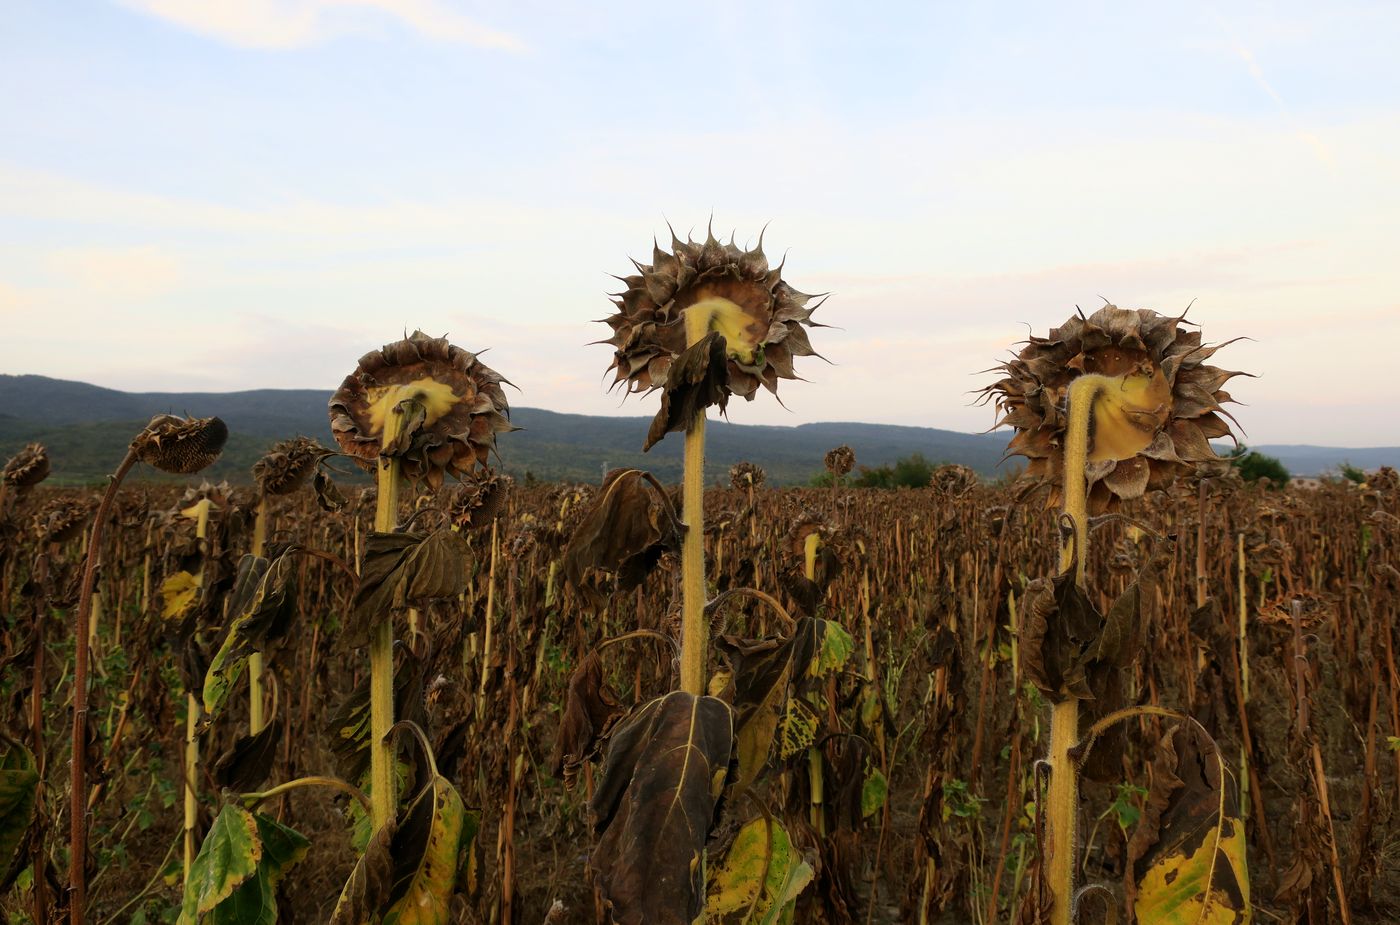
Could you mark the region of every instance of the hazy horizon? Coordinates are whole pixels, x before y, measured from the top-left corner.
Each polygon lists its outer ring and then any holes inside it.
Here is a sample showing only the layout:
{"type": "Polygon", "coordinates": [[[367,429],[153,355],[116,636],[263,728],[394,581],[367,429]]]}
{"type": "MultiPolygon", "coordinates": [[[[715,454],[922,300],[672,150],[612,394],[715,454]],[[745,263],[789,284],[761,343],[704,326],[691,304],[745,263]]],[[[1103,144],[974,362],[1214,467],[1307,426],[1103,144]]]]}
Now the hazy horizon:
{"type": "Polygon", "coordinates": [[[737,231],[739,242],[764,239],[797,289],[830,293],[811,341],[833,365],[809,357],[779,394],[730,404],[734,423],[873,422],[980,432],[993,424],[992,410],[969,403],[1017,341],[1109,301],[1188,315],[1212,343],[1239,337],[1214,362],[1259,375],[1230,383],[1245,443],[1400,446],[1400,416],[1377,411],[1390,393],[1386,354],[1400,333],[1400,66],[1391,49],[1400,7],[1368,3],[1138,6],[1016,4],[986,9],[908,3],[865,9],[832,3],[712,4],[697,8],[615,3],[603,11],[551,4],[390,0],[98,0],[63,5],[12,1],[0,42],[0,116],[9,131],[0,160],[0,372],[38,374],[143,392],[335,387],[363,353],[416,328],[450,336],[520,386],[513,403],[569,413],[651,415],[656,399],[623,401],[607,391],[605,327],[615,275],[650,259],[652,235],[737,231]]]}

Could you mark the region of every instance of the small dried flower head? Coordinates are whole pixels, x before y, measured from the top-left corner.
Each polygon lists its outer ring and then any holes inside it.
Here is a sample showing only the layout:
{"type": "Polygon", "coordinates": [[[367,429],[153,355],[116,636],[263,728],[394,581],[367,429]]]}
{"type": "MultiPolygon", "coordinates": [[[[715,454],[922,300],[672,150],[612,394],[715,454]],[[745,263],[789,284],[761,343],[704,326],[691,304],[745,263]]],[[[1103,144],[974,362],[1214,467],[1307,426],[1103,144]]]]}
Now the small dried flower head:
{"type": "Polygon", "coordinates": [[[930,486],[938,496],[953,499],[960,498],[972,491],[979,483],[977,474],[970,468],[962,465],[950,464],[936,468],[931,475],[930,486]]]}
{"type": "Polygon", "coordinates": [[[275,444],[268,453],[253,465],[253,475],[264,494],[279,496],[291,494],[304,485],[318,463],[333,453],[314,440],[306,437],[298,437],[275,444]]]}
{"type": "Polygon", "coordinates": [[[731,486],[738,490],[758,489],[763,485],[766,479],[766,471],[756,464],[746,461],[742,461],[731,466],[730,471],[731,486]]]}
{"type": "Polygon", "coordinates": [[[5,484],[18,489],[30,488],[42,482],[50,474],[50,462],[45,447],[38,443],[30,443],[8,460],[0,474],[0,478],[5,484]]]}
{"type": "Polygon", "coordinates": [[[851,447],[843,444],[825,453],[824,461],[826,469],[831,475],[837,478],[843,477],[851,472],[855,465],[855,454],[851,447]]]}
{"type": "Polygon", "coordinates": [[[217,459],[227,440],[228,430],[224,422],[217,417],[194,419],[162,414],[155,416],[146,427],[133,441],[131,446],[140,460],[167,473],[188,474],[200,471],[213,463],[217,459]]]}
{"type": "Polygon", "coordinates": [[[507,475],[491,473],[470,481],[464,481],[457,489],[450,502],[448,512],[454,525],[461,529],[477,529],[490,524],[504,508],[513,484],[513,479],[507,475]]]}
{"type": "Polygon", "coordinates": [[[726,391],[751,400],[760,384],[776,394],[779,379],[796,379],[793,357],[815,355],[804,328],[816,326],[809,318],[819,303],[808,305],[814,297],[795,290],[782,279],[780,267],[770,269],[760,241],[752,251],[719,242],[710,232],[704,242],[682,241],[673,234],[671,254],[654,245],[651,265],[634,262],[638,273],[621,278],[627,289],[613,298],[617,312],[605,320],[614,333],[604,342],[614,347],[614,386],[623,386],[630,392],[644,392],[666,386],[669,367],[687,347],[685,315],[691,309],[708,313],[708,330],[719,333],[725,340],[726,391]]]}
{"type": "Polygon", "coordinates": [[[472,353],[450,344],[446,338],[433,338],[417,330],[411,336],[364,355],[330,400],[329,411],[332,430],[343,451],[370,468],[381,455],[400,458],[404,476],[412,481],[425,480],[435,488],[442,484],[445,473],[461,478],[479,465],[486,466],[496,443],[496,435],[517,429],[509,423],[509,408],[501,385],[507,380],[485,365],[472,353]],[[385,425],[395,414],[403,415],[398,438],[384,447],[385,425]]]}
{"type": "Polygon", "coordinates": [[[34,523],[36,531],[46,542],[61,543],[74,539],[81,535],[94,510],[92,504],[88,501],[69,499],[56,499],[48,504],[35,515],[34,523]]]}
{"type": "Polygon", "coordinates": [[[1147,309],[1125,310],[1109,304],[1086,318],[1077,314],[1045,337],[1032,336],[1017,356],[997,367],[1005,377],[983,390],[984,398],[996,400],[998,426],[1008,425],[1017,430],[1005,453],[1029,458],[1026,476],[1051,483],[1050,505],[1058,505],[1064,476],[1063,447],[1067,423],[1066,401],[1071,381],[1088,374],[1103,378],[1105,386],[1094,401],[1088,469],[1090,511],[1095,514],[1116,506],[1120,500],[1141,497],[1145,491],[1166,488],[1178,477],[1195,471],[1222,472],[1226,466],[1207,441],[1233,436],[1222,405],[1233,400],[1221,386],[1238,373],[1205,364],[1222,345],[1203,345],[1200,332],[1183,330],[1184,318],[1168,317],[1147,309]]]}

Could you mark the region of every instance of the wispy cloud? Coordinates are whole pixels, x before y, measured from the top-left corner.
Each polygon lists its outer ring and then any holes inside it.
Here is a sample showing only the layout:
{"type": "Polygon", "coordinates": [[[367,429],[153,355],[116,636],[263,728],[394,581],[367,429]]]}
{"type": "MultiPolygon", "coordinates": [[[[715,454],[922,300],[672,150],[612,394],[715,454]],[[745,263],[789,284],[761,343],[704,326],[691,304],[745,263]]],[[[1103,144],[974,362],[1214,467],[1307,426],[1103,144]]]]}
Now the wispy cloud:
{"type": "Polygon", "coordinates": [[[340,34],[380,30],[386,23],[395,22],[430,40],[508,51],[523,51],[524,43],[513,35],[485,26],[440,0],[117,0],[121,5],[192,31],[242,48],[293,49],[326,41],[340,34]]]}

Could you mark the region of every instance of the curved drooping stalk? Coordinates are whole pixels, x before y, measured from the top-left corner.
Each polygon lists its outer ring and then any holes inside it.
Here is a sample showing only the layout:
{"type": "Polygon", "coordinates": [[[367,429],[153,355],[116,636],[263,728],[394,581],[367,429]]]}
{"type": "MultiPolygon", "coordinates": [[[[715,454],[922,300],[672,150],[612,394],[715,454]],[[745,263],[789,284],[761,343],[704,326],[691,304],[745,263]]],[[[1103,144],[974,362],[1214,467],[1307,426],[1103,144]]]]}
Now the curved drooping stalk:
{"type": "MultiPolygon", "coordinates": [[[[1048,763],[1050,773],[1045,840],[1048,845],[1045,876],[1051,892],[1051,925],[1068,925],[1072,921],[1078,805],[1078,767],[1070,752],[1078,743],[1079,702],[1071,697],[1052,706],[1048,763]]],[[[1060,545],[1059,570],[1062,575],[1074,569],[1076,584],[1084,591],[1088,540],[1087,489],[1085,469],[1087,463],[1094,402],[1105,386],[1103,376],[1081,376],[1070,385],[1068,397],[1068,422],[1064,455],[1062,519],[1067,519],[1070,526],[1060,545]]]]}
{"type": "Polygon", "coordinates": [[[75,925],[83,925],[86,905],[85,869],[87,837],[87,807],[85,777],[89,647],[89,623],[106,524],[119,487],[138,458],[135,449],[129,449],[110,481],[97,510],[88,542],[88,550],[73,628],[75,646],[72,749],[70,783],[70,816],[71,834],[69,880],[70,921],[75,925]]]}

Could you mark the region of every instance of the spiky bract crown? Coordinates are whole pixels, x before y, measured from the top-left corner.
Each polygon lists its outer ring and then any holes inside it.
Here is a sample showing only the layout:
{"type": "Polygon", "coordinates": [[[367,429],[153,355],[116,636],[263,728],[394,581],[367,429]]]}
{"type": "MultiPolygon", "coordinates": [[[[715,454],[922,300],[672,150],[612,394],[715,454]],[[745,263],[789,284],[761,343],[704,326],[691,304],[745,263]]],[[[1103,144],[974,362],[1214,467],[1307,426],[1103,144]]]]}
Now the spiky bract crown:
{"type": "Polygon", "coordinates": [[[417,330],[412,336],[365,354],[328,403],[332,430],[342,450],[370,468],[381,455],[400,457],[404,476],[412,481],[425,480],[436,488],[447,474],[459,477],[471,473],[476,466],[487,466],[498,434],[517,429],[509,423],[509,408],[501,385],[508,381],[478,360],[476,354],[450,344],[446,338],[433,338],[417,330]],[[392,447],[381,447],[387,416],[402,413],[407,401],[419,406],[415,415],[405,419],[405,430],[392,447]]]}
{"type": "Polygon", "coordinates": [[[1209,439],[1234,438],[1221,405],[1233,399],[1221,386],[1239,373],[1205,364],[1214,353],[1229,342],[1203,346],[1199,330],[1183,330],[1184,317],[1167,317],[1149,309],[1127,310],[1108,304],[1088,317],[1076,315],[1044,337],[1032,336],[1016,357],[995,368],[1007,375],[982,391],[996,402],[999,426],[1008,424],[1017,430],[1005,453],[1029,458],[1026,476],[1051,483],[1050,505],[1058,505],[1063,479],[1063,443],[1067,424],[1066,399],[1070,382],[1084,373],[1113,377],[1134,374],[1162,377],[1171,397],[1154,414],[1155,433],[1145,449],[1128,459],[1089,462],[1089,510],[1098,513],[1116,506],[1120,500],[1140,497],[1145,491],[1168,487],[1179,475],[1220,471],[1226,465],[1209,445],[1209,439]]]}
{"type": "Polygon", "coordinates": [[[742,313],[742,323],[722,330],[728,342],[728,391],[751,400],[760,384],[776,394],[779,379],[798,379],[793,369],[793,357],[815,355],[803,326],[817,326],[809,318],[820,303],[809,305],[814,296],[798,292],[781,278],[782,266],[770,269],[760,241],[753,250],[743,250],[732,241],[722,244],[709,232],[704,242],[682,241],[673,234],[670,254],[655,245],[651,265],[634,262],[638,273],[621,278],[627,289],[613,298],[618,312],[604,320],[614,332],[605,342],[616,349],[611,368],[615,373],[613,386],[622,385],[630,392],[645,392],[665,386],[672,361],[687,347],[684,313],[691,306],[716,298],[736,304],[742,313]]]}

